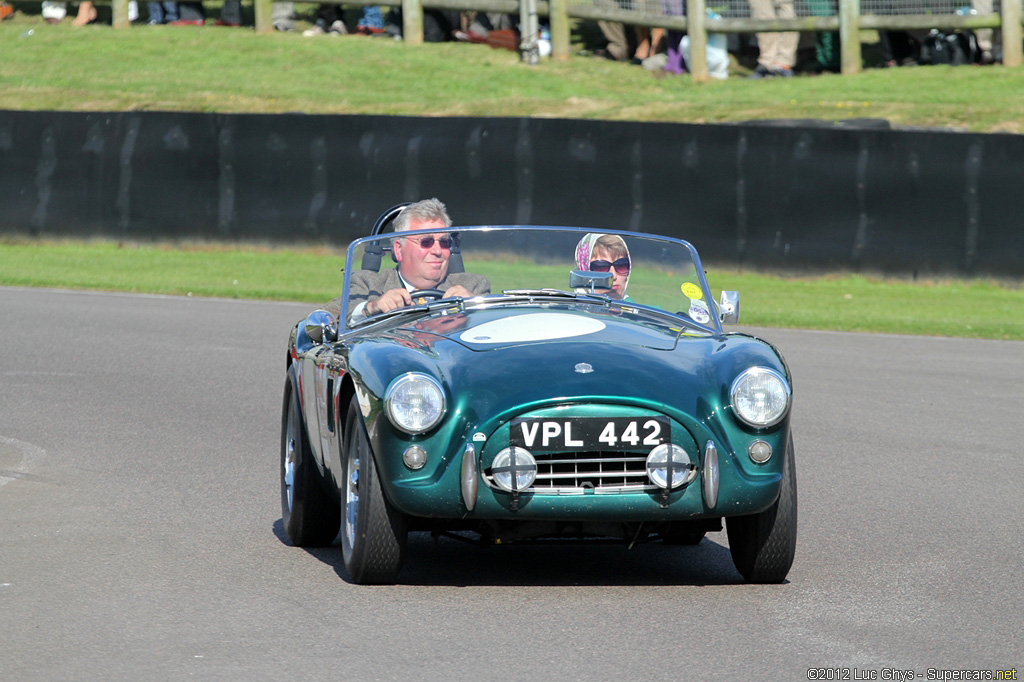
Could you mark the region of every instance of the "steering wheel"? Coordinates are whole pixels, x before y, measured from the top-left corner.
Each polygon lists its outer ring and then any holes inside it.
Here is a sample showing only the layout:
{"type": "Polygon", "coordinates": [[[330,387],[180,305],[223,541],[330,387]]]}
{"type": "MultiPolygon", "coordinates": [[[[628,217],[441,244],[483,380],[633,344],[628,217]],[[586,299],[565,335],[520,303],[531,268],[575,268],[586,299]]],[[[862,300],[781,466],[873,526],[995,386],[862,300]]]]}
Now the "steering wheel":
{"type": "Polygon", "coordinates": [[[434,301],[443,298],[445,293],[438,289],[418,289],[410,292],[411,297],[414,305],[420,305],[428,301],[434,301]],[[427,300],[420,301],[421,298],[427,300]]]}

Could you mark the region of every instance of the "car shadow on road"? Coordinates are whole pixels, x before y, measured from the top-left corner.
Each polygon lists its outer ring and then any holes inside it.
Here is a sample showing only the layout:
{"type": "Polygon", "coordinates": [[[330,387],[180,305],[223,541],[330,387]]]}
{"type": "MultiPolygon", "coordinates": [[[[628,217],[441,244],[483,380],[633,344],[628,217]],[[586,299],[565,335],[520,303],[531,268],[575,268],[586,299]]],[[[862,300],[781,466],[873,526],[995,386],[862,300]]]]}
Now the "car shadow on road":
{"type": "MultiPolygon", "coordinates": [[[[709,534],[696,546],[673,546],[658,542],[639,543],[631,548],[620,542],[577,540],[553,542],[520,542],[497,545],[464,542],[445,536],[434,538],[430,533],[416,532],[409,535],[405,560],[397,582],[404,585],[439,586],[597,586],[676,585],[705,586],[744,583],[735,568],[728,548],[716,540],[725,541],[725,532],[709,534]]],[[[307,553],[333,568],[341,579],[353,583],[343,564],[340,539],[328,547],[304,548],[307,553]]],[[[279,519],[274,525],[274,532],[284,544],[291,544],[279,519]]]]}

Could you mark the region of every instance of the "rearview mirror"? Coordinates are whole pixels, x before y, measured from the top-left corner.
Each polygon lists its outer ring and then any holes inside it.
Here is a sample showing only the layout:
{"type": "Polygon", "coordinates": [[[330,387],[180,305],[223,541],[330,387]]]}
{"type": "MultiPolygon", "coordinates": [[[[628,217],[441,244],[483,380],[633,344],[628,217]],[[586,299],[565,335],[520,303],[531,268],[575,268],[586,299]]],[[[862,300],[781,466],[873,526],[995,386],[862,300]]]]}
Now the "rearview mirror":
{"type": "Polygon", "coordinates": [[[569,284],[570,288],[578,292],[587,293],[596,293],[596,290],[611,290],[612,286],[612,272],[604,272],[572,270],[570,276],[570,280],[569,284]]]}

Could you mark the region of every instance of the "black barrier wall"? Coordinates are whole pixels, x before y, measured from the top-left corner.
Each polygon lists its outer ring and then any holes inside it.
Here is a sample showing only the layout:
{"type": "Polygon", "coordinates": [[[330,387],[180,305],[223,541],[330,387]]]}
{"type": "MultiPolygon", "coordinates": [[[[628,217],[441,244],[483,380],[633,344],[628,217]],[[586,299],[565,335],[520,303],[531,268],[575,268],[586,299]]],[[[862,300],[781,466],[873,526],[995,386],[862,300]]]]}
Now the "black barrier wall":
{"type": "Polygon", "coordinates": [[[367,233],[377,215],[397,202],[433,196],[443,199],[457,224],[542,224],[589,226],[668,234],[692,241],[706,259],[762,267],[860,268],[893,272],[1024,275],[1024,136],[791,125],[698,125],[538,119],[488,119],[302,115],[218,115],[163,112],[88,113],[0,111],[0,234],[128,239],[233,239],[342,244],[367,233]]]}

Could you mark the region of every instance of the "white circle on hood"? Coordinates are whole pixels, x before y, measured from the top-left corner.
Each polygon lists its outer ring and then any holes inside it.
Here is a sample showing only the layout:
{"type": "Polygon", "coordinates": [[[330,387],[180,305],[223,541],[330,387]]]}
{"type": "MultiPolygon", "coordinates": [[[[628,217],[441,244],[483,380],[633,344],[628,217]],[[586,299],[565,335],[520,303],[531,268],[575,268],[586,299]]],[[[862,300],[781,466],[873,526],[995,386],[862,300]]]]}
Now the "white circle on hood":
{"type": "Polygon", "coordinates": [[[516,343],[552,340],[586,335],[603,330],[606,325],[602,321],[583,316],[557,313],[530,313],[490,321],[463,331],[459,338],[465,343],[482,344],[516,343]]]}

